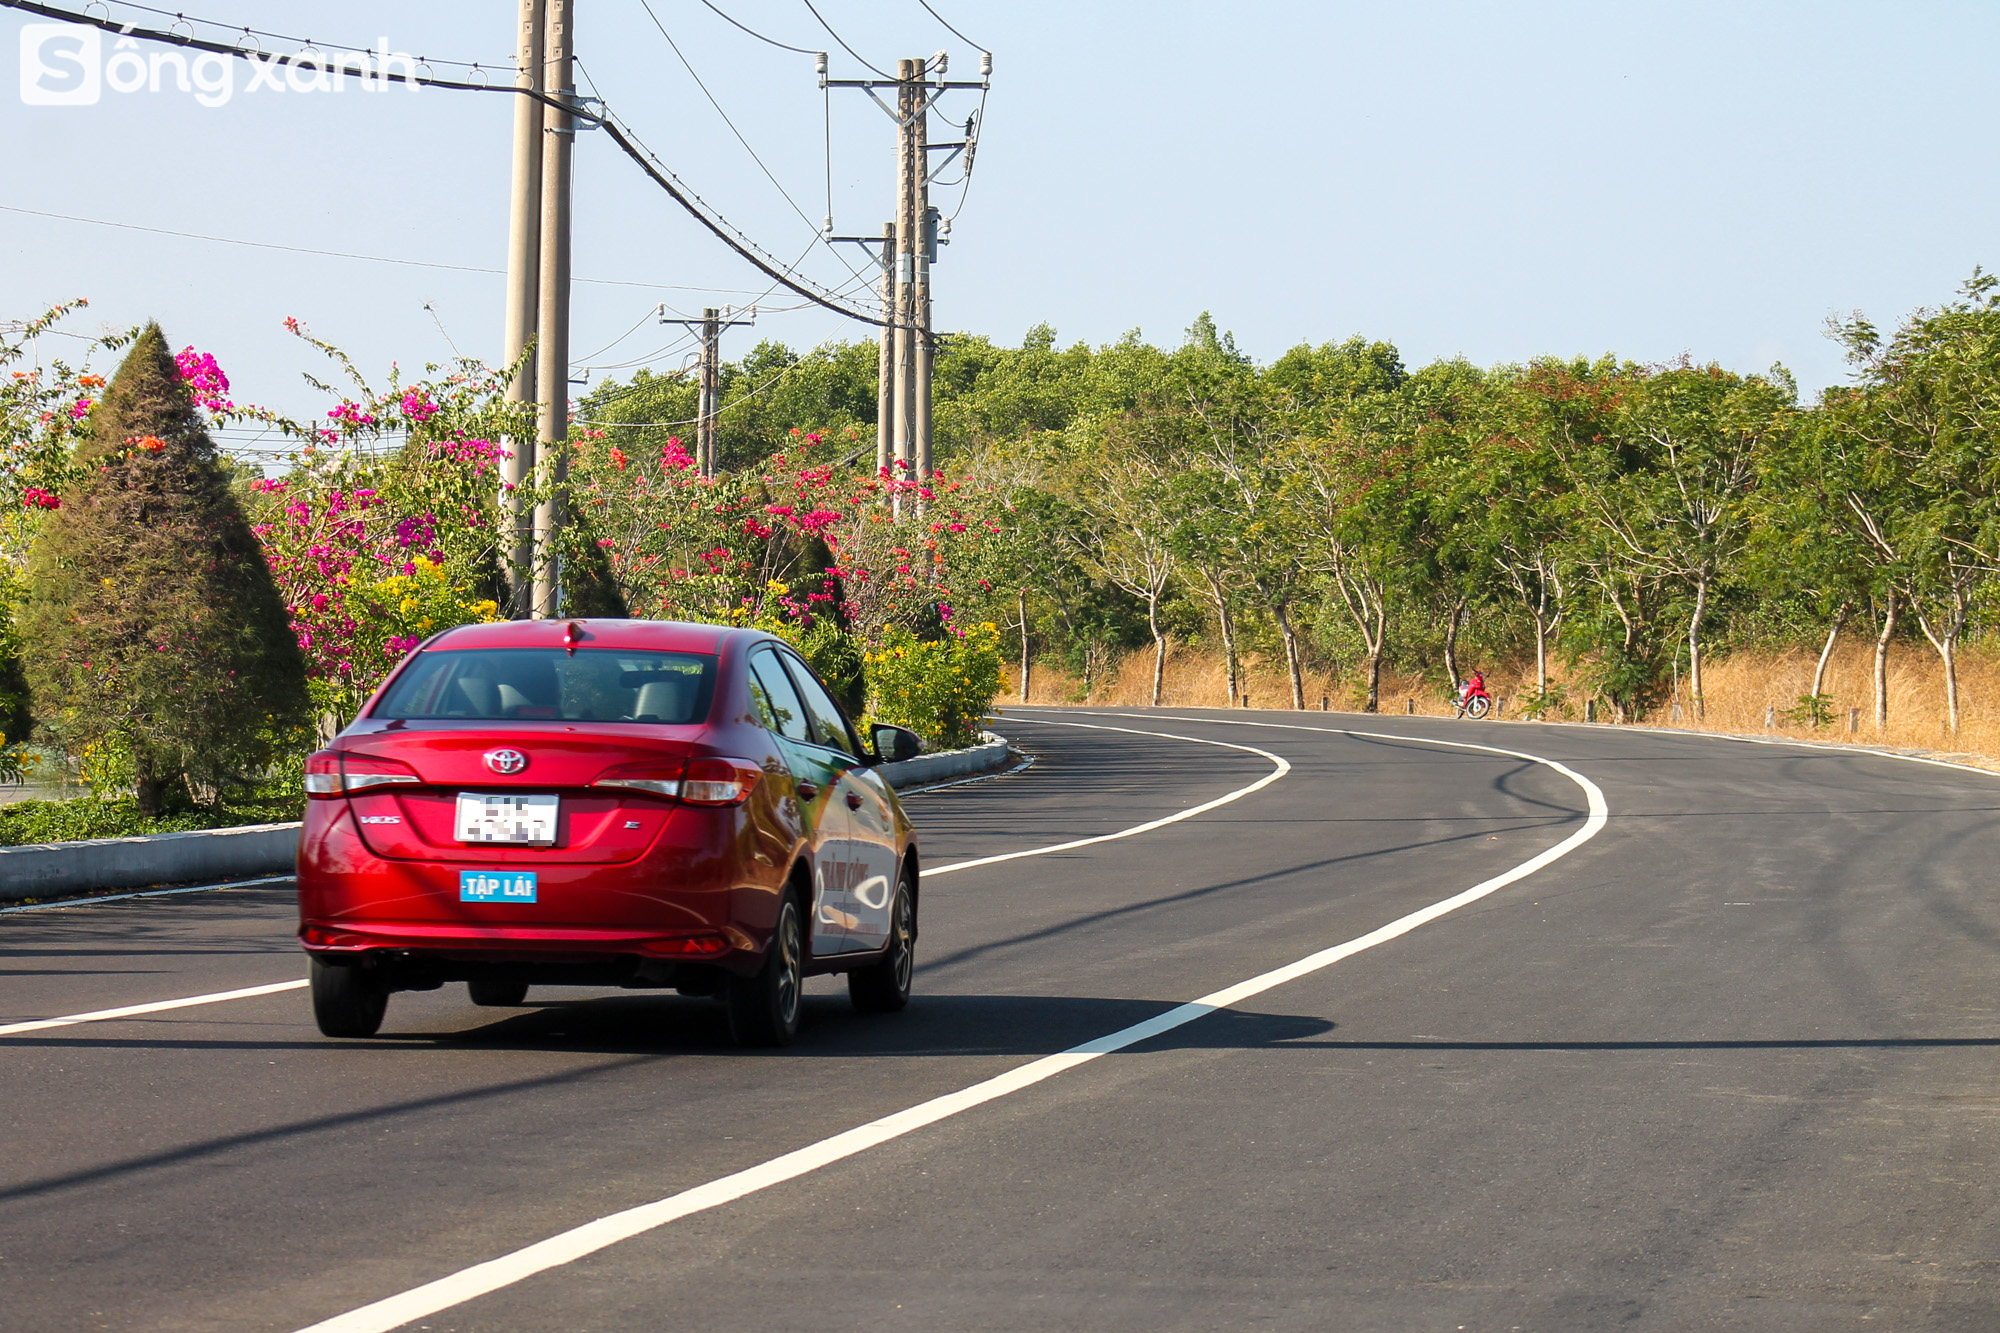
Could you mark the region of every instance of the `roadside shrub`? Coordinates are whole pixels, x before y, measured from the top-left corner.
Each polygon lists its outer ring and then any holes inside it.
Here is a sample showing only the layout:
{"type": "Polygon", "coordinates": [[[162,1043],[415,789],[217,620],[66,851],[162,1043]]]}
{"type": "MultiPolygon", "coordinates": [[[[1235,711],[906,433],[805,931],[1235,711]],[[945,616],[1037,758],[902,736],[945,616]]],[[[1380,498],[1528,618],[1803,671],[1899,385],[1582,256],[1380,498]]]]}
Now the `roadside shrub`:
{"type": "Polygon", "coordinates": [[[302,721],[306,706],[304,668],[276,588],[197,408],[230,406],[215,395],[228,388],[211,362],[177,362],[157,324],[142,331],[103,396],[78,412],[86,427],[74,459],[75,479],[42,523],[30,556],[19,625],[27,678],[41,721],[56,744],[74,759],[90,751],[123,758],[142,813],[157,815],[178,786],[205,805],[272,761],[277,735],[302,721]]]}
{"type": "Polygon", "coordinates": [[[27,800],[0,806],[0,846],[14,846],[113,837],[123,837],[298,820],[303,800],[240,800],[201,810],[161,816],[145,816],[133,800],[86,797],[70,800],[27,800]]]}
{"type": "Polygon", "coordinates": [[[933,748],[950,749],[978,743],[982,722],[1001,687],[999,631],[993,623],[985,623],[959,637],[956,633],[935,641],[919,640],[907,630],[891,626],[878,649],[863,655],[873,721],[905,726],[921,735],[933,748]]]}
{"type": "Polygon", "coordinates": [[[1796,725],[1819,729],[1830,726],[1833,720],[1834,698],[1829,693],[1801,694],[1793,706],[1784,710],[1781,715],[1788,721],[1796,725]]]}

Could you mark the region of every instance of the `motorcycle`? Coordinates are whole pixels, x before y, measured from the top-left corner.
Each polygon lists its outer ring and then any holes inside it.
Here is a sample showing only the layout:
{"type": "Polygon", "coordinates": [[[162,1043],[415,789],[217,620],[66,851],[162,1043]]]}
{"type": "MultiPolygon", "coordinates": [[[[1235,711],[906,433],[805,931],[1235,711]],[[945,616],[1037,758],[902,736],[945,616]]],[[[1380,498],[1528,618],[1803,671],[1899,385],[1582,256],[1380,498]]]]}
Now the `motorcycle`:
{"type": "Polygon", "coordinates": [[[1482,685],[1477,685],[1468,680],[1462,687],[1456,702],[1455,717],[1470,717],[1476,720],[1485,717],[1492,707],[1492,700],[1482,685]]]}

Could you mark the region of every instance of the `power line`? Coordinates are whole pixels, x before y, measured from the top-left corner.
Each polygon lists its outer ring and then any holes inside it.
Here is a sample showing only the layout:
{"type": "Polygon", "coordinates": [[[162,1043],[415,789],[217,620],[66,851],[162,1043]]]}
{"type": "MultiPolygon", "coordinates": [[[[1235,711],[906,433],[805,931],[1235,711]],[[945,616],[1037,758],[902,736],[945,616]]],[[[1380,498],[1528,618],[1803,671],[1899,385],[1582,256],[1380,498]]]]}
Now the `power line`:
{"type": "MultiPolygon", "coordinates": [[[[777,266],[779,262],[687,188],[670,169],[623,128],[607,106],[596,116],[575,106],[572,98],[486,82],[483,69],[474,69],[482,78],[478,83],[379,70],[375,75],[379,80],[452,90],[526,96],[583,120],[595,122],[612,142],[664,192],[733,251],[771,279],[807,299],[854,320],[878,326],[884,321],[866,310],[846,306],[811,279],[777,266]]],[[[253,54],[241,48],[174,32],[118,24],[106,16],[67,10],[33,0],[0,0],[0,6],[129,36],[250,60],[253,54]]]]}
{"type": "Polygon", "coordinates": [[[926,0],[918,0],[919,4],[940,24],[953,34],[982,52],[988,50],[982,44],[974,42],[957,29],[948,21],[926,0]]]}
{"type": "MultiPolygon", "coordinates": [[[[0,210],[39,217],[214,243],[325,257],[487,275],[504,275],[504,270],[318,249],[209,235],[0,204],[0,210]]],[[[751,289],[723,289],[622,280],[575,277],[573,281],[598,285],[609,285],[668,291],[688,291],[729,295],[755,295],[751,289]]]]}
{"type": "MultiPolygon", "coordinates": [[[[246,36],[296,44],[303,49],[316,49],[323,45],[334,50],[375,55],[374,49],[331,42],[320,43],[312,40],[243,26],[198,18],[190,19],[183,13],[156,8],[126,0],[108,0],[122,7],[173,19],[177,23],[189,24],[192,37],[192,26],[196,24],[230,33],[240,33],[246,36]]],[[[487,68],[486,63],[439,59],[435,61],[419,56],[418,63],[448,65],[470,70],[487,68]]],[[[503,69],[508,67],[508,62],[497,62],[492,68],[503,69]]],[[[263,55],[261,49],[255,54],[263,55]]]]}
{"type": "MultiPolygon", "coordinates": [[[[728,412],[760,396],[788,375],[828,348],[833,340],[829,340],[818,345],[768,378],[760,385],[719,408],[715,414],[717,419],[728,412]]],[[[698,424],[700,418],[663,422],[618,422],[577,418],[580,424],[597,427],[668,428],[698,424]]]]}
{"type": "Polygon", "coordinates": [[[827,22],[810,0],[801,0],[820,24],[848,54],[868,69],[883,78],[892,80],[896,77],[889,74],[865,59],[827,22]]]}
{"type": "MultiPolygon", "coordinates": [[[[686,57],[651,7],[649,0],[641,0],[641,6],[709,102],[758,167],[777,189],[798,216],[817,234],[819,229],[807,215],[757,153],[734,123],[686,57]]],[[[852,275],[858,275],[852,265],[835,251],[836,256],[852,275]]]]}
{"type": "Polygon", "coordinates": [[[792,46],[776,40],[750,28],[719,8],[709,0],[700,0],[706,7],[723,19],[747,34],[774,47],[793,53],[816,56],[821,53],[792,46]]]}
{"type": "Polygon", "coordinates": [[[653,318],[661,307],[656,306],[648,311],[626,331],[596,351],[574,360],[573,365],[592,365],[596,357],[601,355],[624,341],[646,324],[648,319],[653,318]]]}

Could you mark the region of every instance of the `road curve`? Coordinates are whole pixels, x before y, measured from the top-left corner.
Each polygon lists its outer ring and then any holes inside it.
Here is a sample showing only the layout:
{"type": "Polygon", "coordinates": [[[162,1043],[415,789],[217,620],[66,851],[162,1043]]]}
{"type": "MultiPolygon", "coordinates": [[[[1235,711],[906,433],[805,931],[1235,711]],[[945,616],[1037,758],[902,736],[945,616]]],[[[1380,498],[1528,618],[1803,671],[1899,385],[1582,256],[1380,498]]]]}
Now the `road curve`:
{"type": "MultiPolygon", "coordinates": [[[[435,1309],[426,1329],[657,1329],[662,1327],[1207,1328],[1998,1327],[1993,982],[2000,959],[2000,904],[1988,887],[2000,778],[1873,755],[1648,732],[1307,714],[1010,709],[1034,769],[910,799],[932,865],[1080,844],[940,875],[927,886],[917,1002],[893,1019],[854,1015],[833,981],[816,982],[801,1043],[784,1053],[734,1051],[714,1006],[641,994],[547,991],[514,1012],[472,1009],[459,989],[397,997],[380,1040],[326,1042],[296,990],[0,1037],[0,1322],[10,1329],[301,1329],[372,1305],[929,1105],[952,1113],[435,1309]],[[1162,1031],[1177,1007],[1399,922],[1560,848],[1563,856],[1401,934],[1162,1031]],[[1048,1058],[1150,1021],[1153,1034],[1025,1082],[1048,1058]],[[999,1078],[1006,1091],[962,1106],[950,1100],[999,1078]],[[1591,786],[1609,810],[1601,832],[1590,825],[1591,786]]],[[[268,887],[0,916],[0,1026],[284,982],[298,976],[287,889],[268,887]]]]}

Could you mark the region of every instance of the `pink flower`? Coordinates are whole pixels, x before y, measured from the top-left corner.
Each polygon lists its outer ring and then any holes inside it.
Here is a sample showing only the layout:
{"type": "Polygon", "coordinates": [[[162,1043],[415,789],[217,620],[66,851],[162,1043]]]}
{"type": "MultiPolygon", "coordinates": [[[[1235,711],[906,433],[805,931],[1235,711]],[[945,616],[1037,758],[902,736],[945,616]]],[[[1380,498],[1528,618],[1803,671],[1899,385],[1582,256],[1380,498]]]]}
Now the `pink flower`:
{"type": "Polygon", "coordinates": [[[194,401],[199,405],[214,411],[232,411],[235,405],[223,397],[230,389],[230,382],[218,365],[212,354],[198,353],[190,345],[175,357],[176,365],[194,401]]]}
{"type": "Polygon", "coordinates": [[[86,398],[81,398],[70,407],[70,414],[74,420],[80,420],[88,414],[94,404],[92,399],[86,398]]]}

